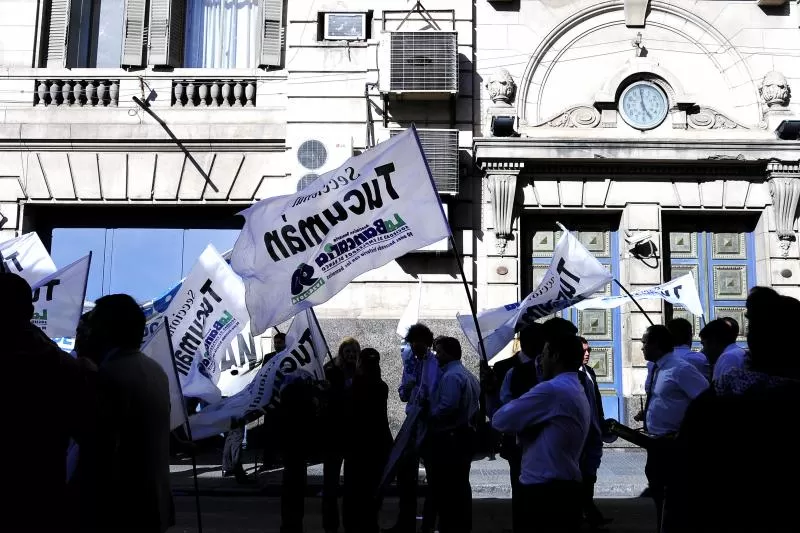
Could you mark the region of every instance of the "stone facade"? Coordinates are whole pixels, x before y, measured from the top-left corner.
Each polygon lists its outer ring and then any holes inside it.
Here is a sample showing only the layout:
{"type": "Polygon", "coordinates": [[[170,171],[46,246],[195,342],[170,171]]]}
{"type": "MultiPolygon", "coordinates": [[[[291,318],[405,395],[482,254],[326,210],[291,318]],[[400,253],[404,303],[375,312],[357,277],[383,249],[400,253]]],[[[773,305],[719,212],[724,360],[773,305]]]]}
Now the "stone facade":
{"type": "MultiPolygon", "coordinates": [[[[779,138],[775,130],[800,116],[800,100],[792,94],[800,85],[800,4],[794,0],[779,2],[695,0],[545,0],[489,1],[426,0],[412,7],[407,1],[262,0],[267,28],[283,30],[263,37],[261,69],[184,69],[155,36],[138,68],[64,68],[56,63],[58,40],[48,19],[60,0],[9,0],[0,4],[0,240],[28,230],[48,231],[88,205],[96,208],[98,226],[118,222],[123,210],[128,224],[149,219],[162,208],[180,207],[196,217],[228,205],[231,212],[260,198],[292,192],[304,177],[296,156],[305,141],[319,140],[336,160],[388,138],[392,130],[408,127],[457,131],[458,194],[443,194],[468,283],[479,309],[511,303],[533,287],[538,264],[546,259],[545,235],[558,219],[599,245],[598,252],[623,284],[634,290],[668,280],[667,264],[709,273],[706,282],[737,268],[750,273],[746,285],[763,284],[800,297],[797,207],[800,189],[799,142],[779,138]],[[452,96],[393,94],[387,91],[392,31],[453,32],[456,37],[458,91],[452,96]],[[652,127],[636,128],[635,109],[620,107],[620,98],[636,83],[663,97],[665,117],[652,127]],[[326,13],[364,13],[363,38],[326,38],[326,13]],[[160,125],[132,99],[146,100],[211,180],[207,181],[160,125]],[[722,244],[735,243],[741,233],[743,259],[723,259],[722,244]],[[708,255],[677,252],[683,231],[697,249],[708,243],[708,255]],[[54,207],[66,209],[64,219],[43,223],[54,207]],[[635,245],[649,240],[656,252],[644,258],[635,245]]],[[[439,245],[438,250],[412,254],[361,277],[318,310],[323,323],[332,324],[330,343],[349,333],[341,320],[359,320],[354,327],[382,346],[373,332],[390,336],[419,279],[424,280],[421,317],[442,326],[470,308],[450,249],[439,245]]],[[[608,372],[604,390],[609,407],[622,418],[643,392],[644,368],[638,342],[648,322],[636,308],[623,308],[593,340],[608,372]]],[[[654,322],[673,316],[660,302],[646,302],[645,309],[654,322]]],[[[733,305],[716,292],[708,299],[710,312],[733,305]]],[[[572,318],[603,328],[603,318],[580,315],[572,318]]]]}

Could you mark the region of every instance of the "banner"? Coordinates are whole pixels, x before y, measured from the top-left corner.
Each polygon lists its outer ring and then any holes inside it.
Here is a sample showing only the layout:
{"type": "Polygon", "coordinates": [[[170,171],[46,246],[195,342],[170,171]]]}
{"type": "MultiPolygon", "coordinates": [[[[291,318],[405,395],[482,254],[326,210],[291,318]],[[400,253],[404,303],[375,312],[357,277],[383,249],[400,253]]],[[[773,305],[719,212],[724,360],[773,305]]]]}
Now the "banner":
{"type": "Polygon", "coordinates": [[[217,385],[223,397],[233,396],[245,388],[260,370],[265,354],[262,347],[261,338],[253,336],[248,323],[224,350],[220,360],[220,373],[217,385]]]}
{"type": "Polygon", "coordinates": [[[307,310],[295,317],[287,333],[287,348],[269,360],[259,371],[253,380],[238,394],[206,407],[189,419],[193,440],[199,440],[228,431],[231,427],[231,419],[243,419],[255,413],[270,411],[278,407],[280,400],[279,395],[281,384],[285,376],[300,369],[307,371],[317,379],[324,379],[323,361],[327,351],[324,339],[313,316],[313,310],[307,310]]]}
{"type": "Polygon", "coordinates": [[[169,383],[170,403],[170,430],[173,430],[182,425],[186,422],[186,416],[183,398],[173,362],[169,336],[165,321],[162,319],[160,327],[154,333],[149,340],[141,349],[144,354],[158,363],[167,375],[169,383]]]}
{"type": "MultiPolygon", "coordinates": [[[[611,281],[612,276],[572,234],[559,224],[563,232],[554,252],[553,258],[549,268],[539,286],[521,302],[483,311],[478,314],[478,320],[483,337],[487,358],[490,360],[502,351],[512,340],[517,326],[521,326],[569,307],[591,295],[611,281]]],[[[464,333],[477,353],[480,353],[477,331],[471,314],[464,315],[458,314],[457,318],[464,333]]]]}
{"type": "MultiPolygon", "coordinates": [[[[691,272],[660,285],[630,293],[634,299],[639,300],[663,299],[671,304],[683,306],[694,315],[703,316],[703,310],[695,281],[691,272]]],[[[619,295],[617,296],[607,296],[588,299],[576,304],[576,309],[611,309],[619,307],[632,300],[628,295],[619,295]]]]}
{"type": "Polygon", "coordinates": [[[421,298],[422,280],[420,279],[415,292],[410,301],[399,321],[396,331],[397,335],[404,339],[410,327],[419,322],[419,313],[421,298]]]}
{"type": "Polygon", "coordinates": [[[254,334],[259,334],[301,312],[330,299],[360,274],[379,267],[398,257],[450,236],[450,231],[414,127],[349,160],[339,169],[324,174],[297,193],[262,200],[241,213],[247,219],[232,253],[231,266],[243,278],[246,288],[246,300],[254,334]]]}
{"type": "Polygon", "coordinates": [[[34,315],[31,322],[38,327],[50,338],[65,337],[74,337],[76,332],[78,323],[83,311],[85,293],[91,261],[91,253],[86,256],[38,281],[32,288],[32,296],[34,308],[34,315]]]}
{"type": "Polygon", "coordinates": [[[14,239],[0,243],[0,271],[6,271],[20,275],[32,286],[43,278],[56,272],[57,268],[36,232],[32,232],[20,236],[14,239]]]}
{"type": "Polygon", "coordinates": [[[181,382],[182,389],[185,396],[199,398],[208,402],[217,402],[221,397],[216,384],[219,378],[220,362],[225,349],[248,321],[244,300],[244,286],[214,247],[210,244],[203,252],[171,301],[165,313],[169,327],[175,363],[181,382]]]}

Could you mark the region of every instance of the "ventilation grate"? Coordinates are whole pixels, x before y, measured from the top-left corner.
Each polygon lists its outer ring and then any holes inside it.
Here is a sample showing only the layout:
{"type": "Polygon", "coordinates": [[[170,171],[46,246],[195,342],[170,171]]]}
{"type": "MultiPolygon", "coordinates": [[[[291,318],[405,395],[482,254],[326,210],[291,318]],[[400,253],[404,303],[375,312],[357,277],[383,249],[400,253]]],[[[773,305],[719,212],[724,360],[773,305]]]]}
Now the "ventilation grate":
{"type": "Polygon", "coordinates": [[[421,32],[395,32],[391,34],[391,55],[389,92],[447,92],[456,93],[458,89],[458,65],[457,38],[455,33],[431,31],[421,32]]]}
{"type": "MultiPolygon", "coordinates": [[[[448,194],[457,194],[459,190],[459,163],[458,140],[458,130],[438,129],[418,129],[417,133],[439,193],[448,194]]],[[[404,130],[391,130],[391,137],[400,133],[404,130]]]]}

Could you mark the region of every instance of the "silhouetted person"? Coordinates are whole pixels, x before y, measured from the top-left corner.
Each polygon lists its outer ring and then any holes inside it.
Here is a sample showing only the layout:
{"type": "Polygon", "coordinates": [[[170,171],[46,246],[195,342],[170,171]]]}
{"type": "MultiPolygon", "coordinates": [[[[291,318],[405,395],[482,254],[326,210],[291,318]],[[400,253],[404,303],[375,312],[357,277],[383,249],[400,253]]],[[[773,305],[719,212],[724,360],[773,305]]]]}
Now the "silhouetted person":
{"type": "Polygon", "coordinates": [[[672,335],[674,344],[673,353],[691,363],[706,379],[710,379],[711,371],[709,360],[704,353],[696,352],[692,350],[693,335],[693,324],[684,318],[674,318],[667,323],[667,328],[672,335]]]}
{"type": "Polygon", "coordinates": [[[721,377],[721,386],[699,397],[689,408],[676,443],[676,468],[667,495],[665,530],[671,533],[786,533],[798,531],[797,502],[800,497],[800,463],[796,460],[797,448],[795,421],[797,414],[797,400],[800,396],[800,369],[792,335],[800,323],[800,304],[796,299],[780,296],[770,289],[760,288],[752,292],[747,304],[749,359],[748,368],[731,370],[721,377]]]}
{"type": "MultiPolygon", "coordinates": [[[[276,463],[276,456],[279,451],[279,445],[277,439],[273,438],[277,425],[276,413],[272,412],[263,413],[263,423],[259,425],[250,435],[256,434],[263,443],[263,465],[259,467],[259,471],[265,471],[270,469],[276,463]]],[[[267,364],[274,356],[283,351],[286,347],[286,334],[278,331],[273,337],[273,351],[265,354],[262,362],[262,366],[267,364]]]]}
{"type": "Polygon", "coordinates": [[[389,389],[386,383],[381,379],[380,354],[374,348],[365,348],[359,356],[358,369],[352,385],[352,413],[349,426],[345,428],[348,440],[345,452],[344,476],[343,519],[345,531],[349,533],[375,533],[379,531],[378,520],[379,500],[377,494],[383,471],[392,446],[392,437],[389,425],[387,406],[389,389]]]}
{"type": "Polygon", "coordinates": [[[81,343],[79,355],[91,357],[98,366],[98,397],[94,415],[94,430],[88,440],[81,443],[77,474],[81,493],[81,524],[84,531],[111,532],[164,533],[174,522],[174,511],[169,478],[170,398],[168,377],[156,361],[139,352],[146,320],[138,304],[128,295],[117,294],[101,297],[86,318],[87,328],[85,342],[81,343]]]}
{"type": "Polygon", "coordinates": [[[700,336],[704,351],[712,365],[712,382],[716,385],[719,381],[720,377],[733,368],[745,369],[746,355],[745,350],[736,344],[737,330],[733,328],[729,322],[724,319],[715,319],[707,324],[700,332],[700,336]]]}
{"type": "Polygon", "coordinates": [[[325,365],[325,374],[328,387],[325,423],[325,436],[323,462],[323,490],[322,501],[323,527],[326,532],[337,532],[340,523],[338,501],[340,489],[340,477],[347,444],[347,429],[352,410],[351,391],[356,371],[359,354],[361,350],[358,340],[347,336],[341,343],[336,358],[325,365]]]}
{"type": "Polygon", "coordinates": [[[0,272],[0,355],[5,375],[4,394],[9,406],[4,411],[4,434],[0,441],[0,452],[4,460],[2,470],[7,486],[0,500],[0,516],[7,531],[61,531],[66,518],[66,454],[69,437],[75,436],[81,407],[79,394],[83,389],[83,373],[75,360],[61,350],[38,328],[30,323],[33,316],[32,292],[28,283],[16,274],[0,272]]]}

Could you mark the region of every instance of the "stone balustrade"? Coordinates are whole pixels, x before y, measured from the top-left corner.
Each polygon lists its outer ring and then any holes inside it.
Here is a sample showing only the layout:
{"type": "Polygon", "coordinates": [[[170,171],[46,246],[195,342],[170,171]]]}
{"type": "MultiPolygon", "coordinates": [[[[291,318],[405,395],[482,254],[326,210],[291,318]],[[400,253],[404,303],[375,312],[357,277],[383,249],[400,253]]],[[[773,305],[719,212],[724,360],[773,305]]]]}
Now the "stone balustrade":
{"type": "Polygon", "coordinates": [[[33,103],[34,107],[118,107],[120,80],[96,79],[35,79],[33,103]]]}
{"type": "Polygon", "coordinates": [[[256,80],[174,80],[172,84],[172,106],[187,108],[207,108],[255,107],[256,95],[256,80]]]}

